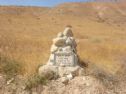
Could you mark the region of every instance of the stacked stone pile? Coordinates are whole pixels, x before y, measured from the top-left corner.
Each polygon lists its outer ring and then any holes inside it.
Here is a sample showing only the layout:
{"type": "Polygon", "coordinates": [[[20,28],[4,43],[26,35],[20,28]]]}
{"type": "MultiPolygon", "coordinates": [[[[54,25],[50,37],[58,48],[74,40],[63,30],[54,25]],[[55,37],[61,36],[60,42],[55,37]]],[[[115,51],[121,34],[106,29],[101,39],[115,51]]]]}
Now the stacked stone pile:
{"type": "Polygon", "coordinates": [[[74,39],[72,31],[70,27],[66,27],[64,31],[59,33],[58,34],[56,38],[54,40],[53,38],[53,43],[51,47],[51,53],[48,61],[46,65],[40,67],[39,70],[39,75],[49,77],[49,79],[56,77],[66,77],[65,79],[69,80],[75,76],[79,75],[80,71],[84,71],[78,64],[78,60],[77,51],[76,49],[77,45],[75,39],[74,39]]]}
{"type": "Polygon", "coordinates": [[[78,61],[76,48],[77,46],[75,39],[73,38],[73,34],[71,28],[67,27],[64,31],[64,32],[57,33],[59,34],[57,36],[54,40],[53,38],[53,43],[51,47],[51,53],[50,58],[48,62],[49,65],[54,65],[55,63],[54,64],[55,60],[53,59],[55,59],[54,56],[55,53],[73,53],[76,59],[75,58],[76,62],[75,60],[76,64],[77,62],[78,61]]]}

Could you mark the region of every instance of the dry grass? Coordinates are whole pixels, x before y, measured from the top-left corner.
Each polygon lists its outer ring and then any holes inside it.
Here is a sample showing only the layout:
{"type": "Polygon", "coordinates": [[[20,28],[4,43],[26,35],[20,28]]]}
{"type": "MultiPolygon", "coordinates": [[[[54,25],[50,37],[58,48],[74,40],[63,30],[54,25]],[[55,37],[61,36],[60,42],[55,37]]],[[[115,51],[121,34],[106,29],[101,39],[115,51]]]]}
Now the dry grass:
{"type": "Polygon", "coordinates": [[[33,88],[38,86],[39,85],[46,85],[48,81],[48,79],[44,77],[40,77],[38,74],[34,74],[34,75],[28,77],[27,81],[25,83],[25,87],[26,85],[25,89],[30,90],[33,88]]]}
{"type": "Polygon", "coordinates": [[[0,66],[1,64],[0,69],[0,73],[4,74],[5,76],[6,74],[6,80],[10,79],[14,77],[18,74],[22,74],[21,73],[23,69],[22,65],[20,65],[22,64],[14,60],[12,60],[4,56],[1,56],[0,54],[0,66]]]}
{"type": "MultiPolygon", "coordinates": [[[[119,26],[114,23],[108,21],[108,23],[106,22],[101,22],[97,21],[97,17],[93,16],[88,17],[87,15],[81,16],[80,17],[75,15],[69,14],[60,13],[56,13],[57,10],[53,9],[51,12],[50,10],[45,14],[41,13],[42,10],[39,8],[40,11],[34,12],[38,8],[25,12],[27,13],[21,12],[22,13],[19,12],[20,8],[15,11],[17,12],[9,13],[10,12],[0,14],[0,53],[10,58],[16,59],[15,60],[23,63],[25,70],[24,68],[23,72],[25,75],[29,75],[35,72],[38,66],[39,65],[47,62],[50,52],[50,47],[52,43],[52,39],[55,37],[58,32],[63,31],[64,27],[69,24],[70,25],[72,25],[74,31],[73,32],[75,36],[76,40],[77,38],[78,48],[77,46],[79,56],[83,59],[89,60],[91,62],[107,72],[114,74],[119,70],[120,70],[121,66],[120,61],[121,63],[120,57],[122,57],[126,56],[126,31],[125,24],[119,26]],[[52,15],[49,14],[52,13],[52,15]]],[[[13,9],[8,8],[5,10],[12,11],[13,9]]],[[[111,14],[109,18],[110,19],[112,19],[111,14]]],[[[88,11],[85,12],[88,13],[88,11]]]]}

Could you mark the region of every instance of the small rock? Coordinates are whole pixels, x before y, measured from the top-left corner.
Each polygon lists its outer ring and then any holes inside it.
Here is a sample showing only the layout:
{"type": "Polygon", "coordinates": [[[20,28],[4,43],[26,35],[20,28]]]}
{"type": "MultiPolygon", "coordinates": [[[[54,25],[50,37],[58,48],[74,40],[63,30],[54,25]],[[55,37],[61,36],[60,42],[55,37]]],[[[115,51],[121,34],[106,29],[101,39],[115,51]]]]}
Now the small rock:
{"type": "Polygon", "coordinates": [[[60,77],[62,77],[66,75],[72,74],[72,76],[77,76],[78,74],[79,68],[81,67],[77,66],[75,67],[58,67],[58,72],[60,77]]]}
{"type": "Polygon", "coordinates": [[[71,74],[67,75],[67,77],[70,81],[71,80],[73,79],[73,75],[70,73],[71,74]]]}
{"type": "Polygon", "coordinates": [[[7,81],[7,85],[8,85],[14,81],[14,78],[11,78],[11,79],[7,81]]]}
{"type": "Polygon", "coordinates": [[[61,80],[62,83],[66,85],[68,84],[69,80],[67,77],[62,77],[61,80]]]}

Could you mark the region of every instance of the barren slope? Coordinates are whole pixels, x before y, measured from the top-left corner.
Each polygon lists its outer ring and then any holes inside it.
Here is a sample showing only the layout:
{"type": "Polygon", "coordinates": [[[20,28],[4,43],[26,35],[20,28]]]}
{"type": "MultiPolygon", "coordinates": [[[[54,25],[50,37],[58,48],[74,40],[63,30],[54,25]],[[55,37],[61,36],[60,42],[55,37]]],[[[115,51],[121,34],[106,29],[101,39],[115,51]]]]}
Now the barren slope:
{"type": "Polygon", "coordinates": [[[126,32],[126,8],[125,4],[102,3],[67,3],[51,8],[29,7],[3,7],[5,6],[0,7],[0,52],[6,56],[9,57],[16,59],[18,61],[23,63],[25,68],[24,72],[26,75],[35,72],[36,69],[39,64],[45,63],[48,59],[50,46],[51,46],[51,42],[52,38],[54,38],[57,33],[63,30],[65,26],[69,24],[73,26],[74,34],[77,40],[78,44],[78,53],[82,59],[87,61],[87,60],[91,62],[90,65],[95,65],[96,69],[100,68],[98,69],[104,70],[109,73],[115,74],[122,69],[122,64],[126,61],[125,56],[126,58],[126,36],[125,38],[126,32]]]}

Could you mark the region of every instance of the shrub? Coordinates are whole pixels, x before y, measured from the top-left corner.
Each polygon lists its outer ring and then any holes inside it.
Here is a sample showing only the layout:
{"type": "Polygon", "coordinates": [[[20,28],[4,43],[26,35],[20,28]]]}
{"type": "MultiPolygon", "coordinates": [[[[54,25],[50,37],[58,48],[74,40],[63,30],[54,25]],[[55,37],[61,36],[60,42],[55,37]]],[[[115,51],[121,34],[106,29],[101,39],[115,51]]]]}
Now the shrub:
{"type": "Polygon", "coordinates": [[[29,77],[28,78],[25,84],[26,85],[26,89],[30,90],[32,88],[36,87],[41,84],[42,85],[46,85],[46,84],[48,80],[44,77],[39,76],[38,74],[35,74],[29,77]]]}
{"type": "Polygon", "coordinates": [[[0,56],[0,73],[2,73],[6,75],[7,79],[9,79],[13,77],[19,73],[21,72],[22,68],[21,63],[18,62],[14,60],[12,60],[4,56],[0,56]]]}
{"type": "Polygon", "coordinates": [[[111,88],[117,84],[118,84],[118,79],[116,75],[110,73],[105,71],[97,66],[94,65],[93,68],[92,76],[93,76],[99,80],[101,83],[102,81],[102,84],[108,88],[111,88]]]}

